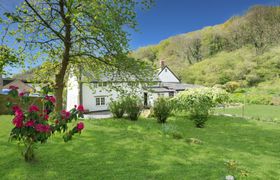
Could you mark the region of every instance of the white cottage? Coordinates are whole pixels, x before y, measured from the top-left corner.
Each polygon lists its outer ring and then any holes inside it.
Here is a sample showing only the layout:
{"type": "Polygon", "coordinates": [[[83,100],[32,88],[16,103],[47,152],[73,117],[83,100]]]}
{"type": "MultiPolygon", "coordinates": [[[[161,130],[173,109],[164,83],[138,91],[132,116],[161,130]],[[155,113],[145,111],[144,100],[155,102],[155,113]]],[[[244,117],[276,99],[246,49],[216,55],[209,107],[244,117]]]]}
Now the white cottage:
{"type": "Polygon", "coordinates": [[[115,87],[120,87],[127,92],[133,92],[143,100],[144,106],[148,107],[153,106],[154,101],[160,96],[169,97],[173,97],[177,93],[186,89],[201,87],[200,86],[191,84],[187,84],[181,83],[179,78],[173,73],[169,67],[164,65],[164,61],[161,61],[161,68],[156,78],[154,78],[152,82],[148,83],[153,85],[148,86],[143,83],[132,87],[130,84],[134,81],[119,81],[114,78],[109,78],[105,76],[102,77],[89,83],[85,82],[78,83],[76,76],[71,76],[68,82],[67,89],[67,108],[68,110],[74,107],[74,105],[83,104],[84,108],[90,112],[103,111],[109,110],[109,103],[119,98],[122,93],[115,87]]]}

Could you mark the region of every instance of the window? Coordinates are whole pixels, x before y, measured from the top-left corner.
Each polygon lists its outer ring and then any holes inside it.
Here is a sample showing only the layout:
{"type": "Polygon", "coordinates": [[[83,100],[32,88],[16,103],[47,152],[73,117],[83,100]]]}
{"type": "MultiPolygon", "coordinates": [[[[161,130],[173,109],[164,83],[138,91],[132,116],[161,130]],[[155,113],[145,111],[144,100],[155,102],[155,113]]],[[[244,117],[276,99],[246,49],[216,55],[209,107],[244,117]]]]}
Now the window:
{"type": "Polygon", "coordinates": [[[174,92],[169,92],[169,97],[174,97],[174,92]]]}
{"type": "Polygon", "coordinates": [[[106,87],[107,86],[107,82],[99,82],[98,85],[100,87],[106,87]]]}
{"type": "Polygon", "coordinates": [[[105,97],[96,97],[96,106],[101,106],[105,105],[105,97]]]}
{"type": "Polygon", "coordinates": [[[95,88],[97,88],[97,83],[95,81],[93,84],[94,89],[95,88]]]}

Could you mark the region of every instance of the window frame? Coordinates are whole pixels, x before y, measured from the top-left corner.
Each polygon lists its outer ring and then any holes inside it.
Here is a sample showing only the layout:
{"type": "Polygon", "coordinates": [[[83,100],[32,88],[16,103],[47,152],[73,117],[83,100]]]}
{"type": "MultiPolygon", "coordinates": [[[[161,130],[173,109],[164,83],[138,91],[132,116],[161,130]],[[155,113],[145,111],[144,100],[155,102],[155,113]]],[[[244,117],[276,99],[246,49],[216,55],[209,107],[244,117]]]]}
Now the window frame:
{"type": "Polygon", "coordinates": [[[99,96],[101,97],[96,97],[96,100],[95,105],[98,106],[105,106],[106,104],[106,97],[104,96],[99,96]]]}

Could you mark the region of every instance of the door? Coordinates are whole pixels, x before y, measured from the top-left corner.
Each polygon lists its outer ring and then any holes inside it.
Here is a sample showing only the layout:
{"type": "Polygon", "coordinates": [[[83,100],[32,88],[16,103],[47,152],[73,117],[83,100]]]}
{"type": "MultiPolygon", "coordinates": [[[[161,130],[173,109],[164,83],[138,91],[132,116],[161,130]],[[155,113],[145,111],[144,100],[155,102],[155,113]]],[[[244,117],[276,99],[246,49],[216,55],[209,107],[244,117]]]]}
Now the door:
{"type": "Polygon", "coordinates": [[[144,94],[144,106],[147,107],[148,105],[148,93],[146,91],[144,94]]]}

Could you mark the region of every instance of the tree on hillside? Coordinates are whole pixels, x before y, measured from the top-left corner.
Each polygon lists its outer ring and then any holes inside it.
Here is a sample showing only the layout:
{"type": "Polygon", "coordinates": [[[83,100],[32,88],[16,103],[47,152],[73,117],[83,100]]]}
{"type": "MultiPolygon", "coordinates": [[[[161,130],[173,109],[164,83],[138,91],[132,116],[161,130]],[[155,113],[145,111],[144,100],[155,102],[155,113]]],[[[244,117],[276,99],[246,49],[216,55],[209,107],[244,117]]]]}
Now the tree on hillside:
{"type": "Polygon", "coordinates": [[[141,68],[143,68],[143,64],[136,62],[132,67],[129,63],[129,68],[126,68],[126,64],[134,60],[127,61],[128,47],[128,33],[124,30],[129,28],[136,29],[136,7],[146,8],[150,6],[152,0],[128,0],[124,1],[114,0],[39,0],[33,1],[29,0],[25,0],[16,11],[12,13],[8,12],[4,14],[10,19],[10,23],[17,23],[17,30],[12,35],[17,36],[16,40],[22,43],[23,46],[29,49],[29,52],[35,52],[40,54],[31,53],[34,59],[39,58],[43,61],[49,61],[58,64],[55,67],[54,89],[57,100],[56,109],[58,111],[62,109],[63,95],[63,90],[66,82],[65,77],[70,67],[76,68],[90,66],[98,67],[99,64],[114,67],[118,69],[129,71],[130,67],[132,72],[141,74],[141,68]]]}
{"type": "Polygon", "coordinates": [[[194,58],[195,62],[197,62],[201,61],[201,60],[203,56],[202,55],[202,49],[201,51],[202,47],[201,38],[197,37],[193,37],[195,38],[190,39],[187,53],[188,59],[192,58],[193,60],[194,58]]]}
{"type": "Polygon", "coordinates": [[[181,57],[182,59],[186,59],[190,65],[200,61],[202,58],[203,57],[202,52],[202,46],[200,33],[199,35],[198,33],[190,37],[181,36],[177,36],[172,38],[173,45],[175,46],[176,52],[180,58],[181,57]]]}
{"type": "Polygon", "coordinates": [[[273,43],[278,42],[279,38],[278,39],[280,19],[279,7],[271,7],[255,6],[249,10],[245,17],[246,21],[245,23],[247,28],[244,30],[247,30],[248,39],[249,43],[253,45],[255,47],[257,55],[258,54],[262,54],[267,48],[268,47],[272,45],[273,43]]]}
{"type": "Polygon", "coordinates": [[[229,49],[231,50],[235,50],[240,48],[247,43],[248,39],[247,37],[250,35],[246,34],[249,32],[247,31],[246,30],[245,22],[244,18],[240,17],[233,17],[232,19],[231,17],[230,23],[226,30],[226,36],[228,40],[229,44],[229,49]]]}

